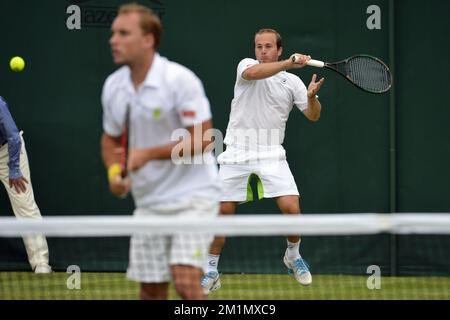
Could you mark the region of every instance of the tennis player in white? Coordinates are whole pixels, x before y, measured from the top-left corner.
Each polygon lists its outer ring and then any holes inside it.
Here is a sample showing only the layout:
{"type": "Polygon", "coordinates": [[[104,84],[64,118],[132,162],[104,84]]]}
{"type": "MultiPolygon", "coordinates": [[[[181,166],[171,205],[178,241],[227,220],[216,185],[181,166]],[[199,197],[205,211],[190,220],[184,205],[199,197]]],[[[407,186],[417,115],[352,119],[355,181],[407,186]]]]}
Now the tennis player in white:
{"type": "MultiPolygon", "coordinates": [[[[162,27],[159,18],[149,8],[135,4],[129,4],[121,7],[113,23],[110,43],[114,62],[123,66],[107,78],[102,92],[103,118],[102,155],[108,174],[111,192],[120,197],[128,192],[130,187],[136,207],[134,216],[205,217],[217,215],[219,210],[219,184],[217,168],[212,153],[202,153],[209,142],[194,141],[194,130],[204,131],[212,127],[210,106],[201,82],[192,71],[159,55],[157,51],[162,27]],[[172,150],[180,143],[201,147],[187,156],[204,157],[200,164],[177,164],[171,160],[172,150]],[[121,144],[120,138],[126,124],[126,109],[130,113],[129,128],[130,132],[128,168],[129,178],[122,179],[120,162],[121,144]],[[185,136],[179,141],[174,141],[171,134],[185,127],[185,136]]],[[[171,236],[135,235],[130,240],[130,260],[126,276],[141,283],[140,298],[145,299],[167,299],[169,281],[173,280],[176,291],[184,299],[206,299],[200,284],[207,253],[213,237],[197,234],[175,235],[171,236]]]]}
{"type": "MultiPolygon", "coordinates": [[[[293,63],[292,56],[287,60],[277,61],[282,53],[281,37],[278,32],[272,29],[261,29],[254,36],[256,60],[248,58],[241,60],[238,66],[229,122],[225,138],[226,150],[217,158],[220,165],[219,175],[223,188],[221,199],[220,213],[224,215],[234,214],[238,203],[254,200],[249,183],[251,178],[256,178],[258,185],[258,198],[273,198],[283,214],[300,214],[299,195],[295,181],[287,163],[285,151],[282,145],[284,138],[286,122],[294,103],[310,121],[318,121],[321,111],[321,105],[316,95],[325,79],[316,82],[316,74],[307,88],[299,77],[285,70],[296,68],[303,68],[311,57],[297,53],[298,61],[293,63]]],[[[303,285],[311,285],[312,277],[306,262],[299,253],[300,239],[299,235],[289,235],[287,239],[287,247],[283,260],[288,270],[294,274],[296,280],[303,285]]],[[[212,243],[208,257],[207,271],[202,279],[202,286],[206,294],[221,287],[218,269],[219,257],[225,242],[225,237],[216,237],[212,243]]]]}

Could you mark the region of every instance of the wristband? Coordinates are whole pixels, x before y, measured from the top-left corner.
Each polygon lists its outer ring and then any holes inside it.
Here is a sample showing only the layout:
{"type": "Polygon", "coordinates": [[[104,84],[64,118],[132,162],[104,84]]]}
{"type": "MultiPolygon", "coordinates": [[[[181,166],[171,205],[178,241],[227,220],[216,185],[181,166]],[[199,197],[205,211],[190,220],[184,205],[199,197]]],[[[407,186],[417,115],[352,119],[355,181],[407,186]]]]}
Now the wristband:
{"type": "Polygon", "coordinates": [[[122,170],[121,165],[117,163],[113,163],[108,169],[108,180],[111,182],[114,177],[121,174],[122,170]]]}

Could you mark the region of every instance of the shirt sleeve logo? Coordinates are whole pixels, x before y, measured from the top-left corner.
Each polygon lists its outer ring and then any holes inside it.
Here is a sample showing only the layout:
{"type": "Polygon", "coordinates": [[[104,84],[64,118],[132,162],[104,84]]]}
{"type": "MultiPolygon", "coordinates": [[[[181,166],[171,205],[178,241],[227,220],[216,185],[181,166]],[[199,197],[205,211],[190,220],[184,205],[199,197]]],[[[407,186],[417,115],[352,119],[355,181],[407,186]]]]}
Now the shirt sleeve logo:
{"type": "Polygon", "coordinates": [[[182,116],[186,118],[195,118],[196,116],[196,112],[193,110],[183,110],[182,112],[182,116]]]}

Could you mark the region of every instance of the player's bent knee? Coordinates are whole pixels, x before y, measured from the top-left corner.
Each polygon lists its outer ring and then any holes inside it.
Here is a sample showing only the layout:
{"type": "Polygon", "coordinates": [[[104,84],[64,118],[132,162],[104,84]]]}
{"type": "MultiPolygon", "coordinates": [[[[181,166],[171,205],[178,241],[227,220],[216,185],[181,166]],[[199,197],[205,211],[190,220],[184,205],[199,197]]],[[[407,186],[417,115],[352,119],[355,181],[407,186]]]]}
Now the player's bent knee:
{"type": "Polygon", "coordinates": [[[299,206],[293,205],[289,205],[282,209],[283,213],[288,214],[300,214],[300,211],[299,206]]]}
{"type": "Polygon", "coordinates": [[[220,205],[220,214],[223,215],[231,215],[235,213],[236,207],[236,203],[232,202],[222,202],[220,205]]]}
{"type": "Polygon", "coordinates": [[[300,214],[300,207],[299,198],[295,196],[288,196],[284,197],[281,197],[277,199],[277,203],[281,211],[285,214],[300,214]]]}

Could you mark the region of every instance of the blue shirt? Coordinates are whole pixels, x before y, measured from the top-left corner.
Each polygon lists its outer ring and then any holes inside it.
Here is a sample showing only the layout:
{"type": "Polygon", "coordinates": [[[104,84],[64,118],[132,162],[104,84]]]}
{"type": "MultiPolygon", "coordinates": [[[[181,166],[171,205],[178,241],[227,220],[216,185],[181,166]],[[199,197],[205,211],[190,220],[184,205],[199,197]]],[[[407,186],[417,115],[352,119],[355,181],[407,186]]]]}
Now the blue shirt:
{"type": "Polygon", "coordinates": [[[9,179],[16,179],[22,177],[22,174],[20,170],[20,160],[21,140],[20,136],[19,131],[9,111],[7,104],[0,95],[0,144],[3,145],[6,143],[8,144],[9,162],[8,160],[9,174],[9,179]]]}

